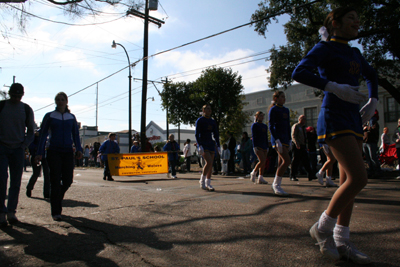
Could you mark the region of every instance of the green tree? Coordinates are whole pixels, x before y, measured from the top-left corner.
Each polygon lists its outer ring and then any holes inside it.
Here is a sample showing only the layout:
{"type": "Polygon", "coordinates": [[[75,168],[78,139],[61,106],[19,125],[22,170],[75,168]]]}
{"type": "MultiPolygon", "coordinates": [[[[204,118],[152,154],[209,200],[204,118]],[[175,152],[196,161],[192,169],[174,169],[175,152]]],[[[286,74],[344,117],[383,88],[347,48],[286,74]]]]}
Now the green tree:
{"type": "Polygon", "coordinates": [[[210,104],[212,109],[212,118],[216,121],[220,134],[220,138],[222,142],[226,139],[225,134],[228,130],[240,134],[241,130],[248,121],[248,114],[242,110],[244,105],[243,101],[244,97],[242,93],[244,89],[241,83],[242,77],[229,68],[213,67],[203,71],[201,75],[196,81],[187,83],[183,82],[173,83],[166,83],[161,94],[163,109],[168,108],[168,117],[170,122],[176,125],[181,123],[184,124],[195,125],[196,120],[200,117],[201,109],[204,104],[210,104]]]}
{"type": "Polygon", "coordinates": [[[254,29],[258,34],[268,38],[267,30],[273,19],[276,22],[284,9],[290,17],[289,21],[283,25],[287,40],[287,44],[278,48],[272,46],[269,59],[271,64],[267,71],[270,73],[269,86],[275,89],[281,86],[286,87],[293,82],[291,75],[294,69],[299,62],[320,39],[318,32],[327,14],[334,8],[341,6],[351,5],[357,9],[361,24],[360,32],[357,41],[362,47],[364,56],[377,71],[380,85],[385,89],[400,103],[400,86],[398,82],[400,75],[399,61],[400,51],[400,0],[359,0],[347,1],[343,0],[327,1],[313,1],[305,5],[303,0],[286,1],[282,0],[263,0],[251,18],[254,23],[254,29]],[[293,9],[289,7],[302,6],[293,9]]]}

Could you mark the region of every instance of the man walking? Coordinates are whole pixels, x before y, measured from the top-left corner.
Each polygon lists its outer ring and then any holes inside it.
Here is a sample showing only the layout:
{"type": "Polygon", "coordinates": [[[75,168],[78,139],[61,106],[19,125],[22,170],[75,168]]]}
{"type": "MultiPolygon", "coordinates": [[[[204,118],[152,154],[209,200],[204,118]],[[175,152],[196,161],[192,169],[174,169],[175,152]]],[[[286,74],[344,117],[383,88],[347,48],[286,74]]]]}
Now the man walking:
{"type": "Polygon", "coordinates": [[[18,83],[13,83],[9,90],[10,99],[6,100],[0,101],[0,186],[0,227],[4,227],[8,225],[7,221],[11,224],[17,223],[16,210],[18,203],[21,182],[24,165],[25,148],[33,141],[35,127],[33,110],[29,106],[21,101],[24,91],[24,87],[18,83]],[[8,192],[8,202],[6,207],[5,203],[7,188],[8,172],[8,167],[10,170],[10,186],[8,192]],[[26,134],[24,133],[27,127],[26,134]]]}
{"type": "Polygon", "coordinates": [[[290,180],[293,181],[299,181],[296,177],[300,163],[302,163],[308,174],[308,180],[311,181],[314,177],[315,173],[311,169],[307,151],[306,146],[306,133],[305,128],[306,118],[304,115],[300,115],[297,123],[293,125],[291,133],[292,137],[292,152],[293,156],[291,165],[291,169],[290,180]]]}
{"type": "Polygon", "coordinates": [[[114,133],[109,133],[108,137],[109,139],[103,142],[104,143],[100,146],[99,151],[101,154],[101,159],[104,163],[103,181],[104,180],[111,181],[115,181],[114,180],[111,175],[110,168],[109,170],[108,154],[120,153],[120,148],[118,144],[115,140],[116,140],[116,134],[114,133]]]}

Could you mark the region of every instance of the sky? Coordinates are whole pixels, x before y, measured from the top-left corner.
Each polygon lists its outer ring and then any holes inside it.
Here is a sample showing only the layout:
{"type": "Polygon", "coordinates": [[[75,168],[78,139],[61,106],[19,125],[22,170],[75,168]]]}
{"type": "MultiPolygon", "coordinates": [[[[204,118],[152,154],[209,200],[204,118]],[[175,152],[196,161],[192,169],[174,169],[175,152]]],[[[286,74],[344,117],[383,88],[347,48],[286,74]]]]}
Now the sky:
{"type": "MultiPolygon", "coordinates": [[[[13,77],[26,88],[22,101],[29,104],[35,112],[35,120],[39,125],[44,115],[55,109],[54,98],[57,93],[62,91],[69,95],[69,107],[81,125],[96,126],[96,97],[98,102],[98,119],[97,123],[99,131],[120,131],[128,129],[128,93],[129,89],[128,70],[128,61],[124,50],[119,46],[115,49],[111,48],[113,40],[126,48],[131,63],[140,60],[143,56],[143,43],[144,23],[142,19],[131,16],[120,19],[126,10],[125,6],[120,8],[102,7],[103,15],[94,18],[90,16],[72,19],[56,7],[42,0],[31,0],[25,5],[28,12],[49,20],[78,24],[96,24],[88,26],[71,26],[29,17],[24,33],[18,30],[15,22],[3,8],[0,12],[2,23],[0,45],[0,86],[9,86],[13,81],[13,77]]],[[[283,16],[269,27],[266,39],[255,32],[253,27],[247,26],[149,58],[148,63],[148,79],[159,82],[167,77],[171,82],[195,81],[207,67],[214,66],[231,68],[241,76],[245,94],[268,89],[267,71],[269,64],[265,59],[269,55],[268,51],[273,45],[277,46],[286,44],[286,39],[282,25],[287,17],[283,16]]],[[[233,1],[227,0],[214,1],[210,0],[194,1],[172,0],[161,0],[156,11],[150,11],[150,15],[166,22],[159,28],[153,24],[149,24],[149,47],[148,52],[150,56],[217,33],[248,23],[260,0],[233,1]]],[[[140,131],[142,88],[142,61],[132,68],[132,130],[140,131]]],[[[151,120],[166,130],[165,113],[162,109],[159,95],[151,82],[147,90],[146,126],[151,120]]],[[[182,125],[180,129],[193,128],[188,125],[182,125]]],[[[162,91],[162,84],[156,83],[157,88],[162,91]]],[[[177,126],[169,125],[171,129],[177,126]]],[[[1,89],[8,91],[7,87],[1,89]]]]}

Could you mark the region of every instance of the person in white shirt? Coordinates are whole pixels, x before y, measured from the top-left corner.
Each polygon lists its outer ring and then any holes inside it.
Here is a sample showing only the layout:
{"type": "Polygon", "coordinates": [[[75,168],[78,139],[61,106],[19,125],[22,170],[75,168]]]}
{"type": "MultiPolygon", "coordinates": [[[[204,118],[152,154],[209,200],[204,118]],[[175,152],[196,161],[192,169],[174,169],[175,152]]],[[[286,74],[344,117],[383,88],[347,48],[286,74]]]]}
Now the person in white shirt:
{"type": "Polygon", "coordinates": [[[192,153],[191,152],[191,148],[190,144],[191,140],[189,139],[186,140],[185,145],[183,150],[183,154],[185,158],[186,162],[186,166],[187,172],[190,172],[191,161],[191,157],[192,153]]]}

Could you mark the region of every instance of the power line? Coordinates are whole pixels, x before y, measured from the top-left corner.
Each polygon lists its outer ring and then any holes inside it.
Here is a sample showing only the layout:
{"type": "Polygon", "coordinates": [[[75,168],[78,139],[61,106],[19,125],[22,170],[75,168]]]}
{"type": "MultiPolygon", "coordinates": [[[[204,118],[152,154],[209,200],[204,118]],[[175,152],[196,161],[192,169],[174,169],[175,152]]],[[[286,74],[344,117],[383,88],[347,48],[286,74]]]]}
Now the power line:
{"type": "MultiPolygon", "coordinates": [[[[169,49],[165,50],[138,60],[132,64],[130,65],[134,66],[139,62],[149,58],[152,57],[175,50],[179,48],[205,40],[225,33],[250,25],[257,22],[265,20],[269,18],[291,12],[295,9],[309,5],[311,5],[317,2],[320,2],[320,0],[316,0],[302,5],[301,5],[291,8],[286,9],[286,10],[269,15],[261,19],[237,26],[233,28],[214,34],[185,44],[169,49]]],[[[106,79],[116,74],[129,67],[131,66],[127,66],[120,70],[94,83],[70,95],[69,96],[69,97],[77,94],[106,79]]],[[[38,111],[54,104],[50,104],[46,106],[36,110],[34,111],[38,111]]],[[[240,63],[236,65],[244,64],[246,63],[240,63]]]]}
{"type": "Polygon", "coordinates": [[[124,15],[118,18],[105,22],[94,23],[86,24],[75,24],[64,22],[56,21],[44,18],[31,13],[23,10],[7,3],[4,4],[19,11],[26,14],[39,19],[54,23],[66,25],[73,26],[90,26],[104,24],[116,21],[122,18],[126,17],[126,15],[124,15]]]}
{"type": "MultiPolygon", "coordinates": [[[[100,82],[105,80],[122,71],[131,66],[127,66],[121,69],[116,72],[113,73],[98,81],[84,88],[79,90],[76,92],[69,95],[67,96],[69,97],[73,96],[93,86],[100,82]]],[[[52,103],[36,110],[35,111],[35,112],[43,109],[52,105],[54,104],[52,103]]]]}

